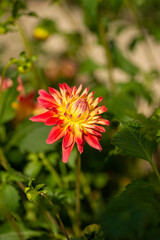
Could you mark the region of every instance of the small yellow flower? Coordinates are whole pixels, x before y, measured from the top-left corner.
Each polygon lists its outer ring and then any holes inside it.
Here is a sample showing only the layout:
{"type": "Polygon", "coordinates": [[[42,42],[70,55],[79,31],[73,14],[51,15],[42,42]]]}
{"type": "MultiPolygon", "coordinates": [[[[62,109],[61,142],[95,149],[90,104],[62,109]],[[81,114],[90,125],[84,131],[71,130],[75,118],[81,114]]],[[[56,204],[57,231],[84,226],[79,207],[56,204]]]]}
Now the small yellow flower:
{"type": "Polygon", "coordinates": [[[49,37],[50,33],[45,29],[41,27],[37,27],[34,29],[34,33],[33,34],[36,39],[41,40],[45,40],[49,37]]]}

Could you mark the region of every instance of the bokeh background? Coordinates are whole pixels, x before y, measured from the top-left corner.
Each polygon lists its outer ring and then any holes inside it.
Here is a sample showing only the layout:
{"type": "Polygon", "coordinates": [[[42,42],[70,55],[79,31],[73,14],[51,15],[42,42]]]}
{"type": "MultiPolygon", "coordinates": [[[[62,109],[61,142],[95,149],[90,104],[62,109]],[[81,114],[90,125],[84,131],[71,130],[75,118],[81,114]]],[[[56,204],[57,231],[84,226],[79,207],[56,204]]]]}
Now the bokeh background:
{"type": "Polygon", "coordinates": [[[1,0],[0,5],[0,72],[2,77],[6,65],[12,60],[14,60],[5,73],[6,82],[9,78],[12,82],[2,93],[1,101],[0,138],[0,240],[47,239],[65,239],[59,229],[58,223],[53,209],[44,199],[39,197],[34,187],[43,183],[47,195],[55,205],[63,220],[69,236],[74,240],[76,235],[75,210],[75,173],[77,153],[74,148],[67,164],[61,162],[61,141],[48,146],[45,142],[51,128],[41,123],[31,123],[28,118],[38,112],[36,100],[40,88],[46,89],[50,86],[58,89],[58,84],[64,82],[71,86],[82,84],[84,88],[88,86],[90,91],[95,90],[95,97],[103,96],[103,103],[109,110],[102,116],[112,122],[102,137],[101,143],[103,151],[99,152],[86,144],[82,156],[81,189],[81,201],[82,239],[94,239],[133,240],[153,239],[158,240],[160,235],[158,213],[159,209],[154,209],[159,200],[159,191],[153,179],[152,185],[143,188],[128,188],[131,195],[123,194],[119,204],[114,199],[112,205],[108,203],[125,190],[127,185],[138,178],[141,183],[133,186],[144,186],[142,181],[152,178],[152,169],[149,163],[137,157],[125,156],[119,152],[118,148],[114,143],[113,137],[120,127],[131,121],[138,121],[137,125],[131,126],[138,129],[142,127],[140,123],[144,124],[145,137],[155,144],[153,158],[158,168],[160,159],[157,135],[159,138],[159,109],[160,77],[159,73],[160,65],[159,57],[160,53],[160,2],[156,0],[63,0],[16,0],[1,0]],[[24,193],[24,189],[32,179],[30,197],[24,193]],[[141,196],[129,205],[132,195],[141,196]],[[145,199],[150,199],[149,203],[143,202],[143,192],[145,188],[145,199]],[[154,202],[151,198],[152,194],[158,196],[154,202]],[[99,224],[103,226],[99,231],[99,224]],[[136,204],[137,208],[132,209],[136,204]]]}

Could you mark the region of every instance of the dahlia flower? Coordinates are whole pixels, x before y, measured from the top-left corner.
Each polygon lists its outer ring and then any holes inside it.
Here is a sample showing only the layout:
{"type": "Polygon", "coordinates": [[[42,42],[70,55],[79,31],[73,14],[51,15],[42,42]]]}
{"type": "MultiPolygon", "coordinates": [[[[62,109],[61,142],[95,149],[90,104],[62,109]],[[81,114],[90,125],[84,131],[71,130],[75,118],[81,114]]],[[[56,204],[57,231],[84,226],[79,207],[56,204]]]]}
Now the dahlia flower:
{"type": "Polygon", "coordinates": [[[104,106],[97,106],[99,102],[101,102],[103,98],[101,97],[94,99],[94,91],[88,94],[89,90],[87,87],[80,95],[82,88],[82,83],[77,90],[76,86],[71,88],[65,83],[59,85],[60,91],[53,88],[49,87],[49,94],[44,90],[39,90],[39,94],[38,101],[47,111],[43,113],[32,117],[29,119],[34,122],[44,122],[44,124],[50,126],[55,125],[51,130],[48,137],[46,141],[47,144],[52,144],[58,140],[63,137],[62,148],[62,161],[67,162],[70,154],[76,142],[80,155],[83,151],[83,147],[85,141],[92,147],[101,151],[102,149],[99,141],[101,138],[101,132],[105,132],[104,127],[98,125],[109,125],[109,121],[105,119],[101,118],[100,114],[104,113],[108,109],[104,106]]]}
{"type": "Polygon", "coordinates": [[[39,114],[44,112],[44,108],[38,103],[35,100],[35,92],[34,90],[26,94],[24,86],[22,81],[20,77],[18,77],[17,82],[18,80],[17,92],[18,90],[19,94],[16,101],[12,103],[12,107],[16,110],[16,114],[15,121],[17,123],[22,120],[29,117],[30,116],[34,114],[39,114]]]}

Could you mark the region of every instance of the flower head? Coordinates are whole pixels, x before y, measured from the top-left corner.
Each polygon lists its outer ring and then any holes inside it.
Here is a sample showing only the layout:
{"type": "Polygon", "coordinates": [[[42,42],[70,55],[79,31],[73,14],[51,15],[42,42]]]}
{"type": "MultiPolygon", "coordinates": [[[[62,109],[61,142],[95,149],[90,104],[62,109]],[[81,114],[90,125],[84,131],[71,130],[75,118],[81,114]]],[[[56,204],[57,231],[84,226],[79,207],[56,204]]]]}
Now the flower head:
{"type": "Polygon", "coordinates": [[[84,142],[86,141],[90,146],[99,150],[102,150],[99,141],[101,138],[101,132],[105,132],[104,127],[98,125],[109,125],[109,121],[105,119],[101,118],[100,114],[104,113],[108,109],[104,106],[97,107],[98,103],[102,101],[102,97],[94,99],[94,91],[88,94],[89,90],[87,87],[80,95],[82,88],[82,83],[77,90],[76,86],[71,88],[65,83],[59,85],[60,91],[50,87],[48,93],[44,90],[39,90],[39,94],[38,101],[47,111],[43,113],[36,116],[30,118],[31,121],[36,122],[44,122],[45,124],[50,126],[55,125],[50,132],[46,143],[51,144],[63,137],[62,148],[62,161],[67,162],[74,145],[76,142],[78,150],[81,154],[83,151],[84,142]]]}
{"type": "Polygon", "coordinates": [[[34,33],[33,34],[36,39],[41,40],[45,40],[49,37],[50,33],[44,28],[39,26],[40,27],[36,27],[34,30],[34,33]]]}
{"type": "MultiPolygon", "coordinates": [[[[4,78],[4,80],[2,84],[2,91],[4,91],[9,88],[13,86],[13,81],[9,78],[4,78]]],[[[1,78],[2,79],[0,76],[0,86],[1,84],[1,80],[2,82],[1,78]]]]}
{"type": "Polygon", "coordinates": [[[26,94],[24,86],[22,81],[20,77],[18,77],[17,82],[18,80],[17,92],[18,90],[19,94],[16,101],[12,103],[12,107],[14,108],[16,112],[16,116],[15,121],[17,123],[30,116],[34,114],[38,114],[44,112],[44,108],[42,108],[42,106],[35,101],[35,92],[34,90],[26,94]]]}

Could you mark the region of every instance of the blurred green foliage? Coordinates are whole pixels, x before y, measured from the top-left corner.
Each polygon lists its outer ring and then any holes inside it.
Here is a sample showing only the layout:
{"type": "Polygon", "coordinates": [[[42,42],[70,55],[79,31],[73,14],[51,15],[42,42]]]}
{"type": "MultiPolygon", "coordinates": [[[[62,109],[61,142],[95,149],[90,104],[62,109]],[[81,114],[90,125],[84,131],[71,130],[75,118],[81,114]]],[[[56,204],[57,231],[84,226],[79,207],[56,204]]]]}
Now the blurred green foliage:
{"type": "MultiPolygon", "coordinates": [[[[56,213],[60,215],[70,239],[75,240],[143,240],[160,240],[159,201],[160,197],[159,176],[160,111],[159,98],[152,87],[160,78],[159,69],[155,66],[145,70],[130,58],[141,44],[146,44],[148,53],[148,62],[152,63],[150,48],[147,39],[152,38],[158,42],[160,38],[159,20],[160,16],[160,2],[156,0],[67,0],[47,0],[48,8],[55,6],[62,10],[65,17],[75,26],[67,31],[62,29],[55,17],[47,16],[42,17],[29,7],[30,1],[20,0],[0,0],[0,33],[2,38],[13,31],[19,33],[24,45],[23,51],[19,50],[17,57],[9,56],[9,64],[4,64],[3,57],[8,46],[0,47],[1,54],[0,59],[0,85],[4,81],[7,87],[0,90],[0,240],[23,240],[66,239],[60,229],[56,213]],[[58,83],[66,82],[70,86],[78,85],[82,82],[84,88],[88,86],[91,91],[95,90],[95,97],[103,96],[103,104],[109,109],[102,117],[110,120],[110,125],[102,135],[101,143],[103,151],[99,152],[86,144],[82,156],[82,171],[80,177],[81,221],[81,236],[77,236],[75,187],[76,183],[76,166],[77,152],[74,148],[67,164],[62,163],[61,140],[51,145],[45,143],[51,127],[40,123],[32,123],[28,118],[35,114],[36,98],[40,88],[46,89],[50,86],[58,89],[58,83]],[[64,40],[66,47],[60,54],[46,48],[48,39],[58,36],[64,40]],[[88,36],[92,36],[95,41],[95,45],[102,50],[105,60],[101,62],[89,53],[88,36]],[[125,45],[126,52],[119,43],[119,37],[123,36],[133,27],[137,30],[125,45]],[[35,18],[35,24],[30,35],[23,28],[23,16],[28,19],[35,18]],[[83,26],[79,28],[77,19],[71,16],[74,11],[81,14],[83,26]],[[146,117],[139,108],[141,104],[147,107],[150,113],[146,117]],[[124,77],[121,82],[115,77],[118,70],[124,77]],[[105,82],[101,80],[101,73],[106,72],[105,82]],[[11,79],[13,84],[7,85],[11,79]]],[[[39,1],[35,1],[38,7],[39,1]]]]}

